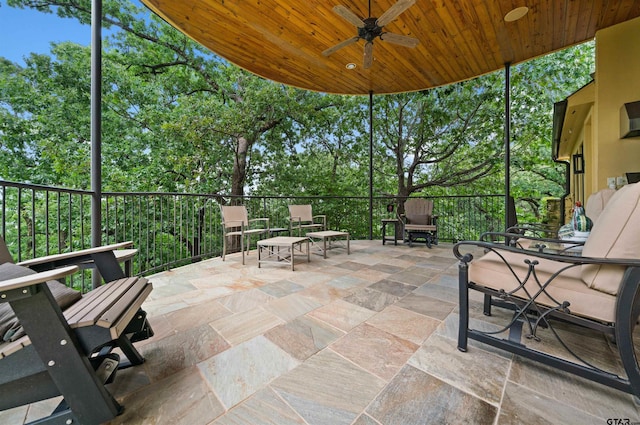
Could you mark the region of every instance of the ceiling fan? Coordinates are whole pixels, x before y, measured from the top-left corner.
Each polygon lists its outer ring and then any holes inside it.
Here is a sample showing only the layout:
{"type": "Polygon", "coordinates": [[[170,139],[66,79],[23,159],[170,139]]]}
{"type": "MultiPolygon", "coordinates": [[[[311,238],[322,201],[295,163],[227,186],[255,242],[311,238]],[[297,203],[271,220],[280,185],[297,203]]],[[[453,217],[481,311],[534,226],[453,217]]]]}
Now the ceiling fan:
{"type": "Polygon", "coordinates": [[[373,57],[373,39],[378,38],[383,41],[413,48],[419,44],[419,40],[415,38],[383,31],[383,27],[395,19],[402,13],[415,3],[415,0],[399,0],[378,18],[371,17],[371,0],[369,0],[369,18],[362,19],[344,6],[338,5],[333,8],[334,12],[357,27],[357,36],[348,39],[322,52],[322,55],[328,56],[340,49],[357,42],[361,39],[365,39],[364,52],[363,68],[367,69],[372,65],[373,57]]]}

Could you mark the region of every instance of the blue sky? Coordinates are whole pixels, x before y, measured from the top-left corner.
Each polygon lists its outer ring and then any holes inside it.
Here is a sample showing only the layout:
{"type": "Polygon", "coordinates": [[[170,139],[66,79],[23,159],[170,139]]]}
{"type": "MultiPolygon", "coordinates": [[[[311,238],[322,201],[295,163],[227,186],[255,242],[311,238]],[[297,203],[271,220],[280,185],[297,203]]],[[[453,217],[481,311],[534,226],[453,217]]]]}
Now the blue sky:
{"type": "Polygon", "coordinates": [[[7,6],[6,1],[0,0],[0,55],[14,62],[24,64],[23,58],[27,56],[32,52],[39,53],[50,53],[50,42],[72,41],[82,45],[90,46],[91,34],[91,26],[78,24],[77,20],[61,18],[54,14],[48,14],[29,9],[19,9],[7,6]]]}
{"type": "MultiPolygon", "coordinates": [[[[33,52],[38,53],[50,53],[51,42],[71,41],[86,46],[90,46],[91,36],[91,29],[89,25],[81,25],[76,19],[62,18],[53,13],[49,14],[26,8],[20,9],[8,6],[6,0],[0,0],[0,55],[14,62],[25,64],[23,59],[33,52]]],[[[140,1],[134,0],[135,5],[141,6],[140,1]]]]}

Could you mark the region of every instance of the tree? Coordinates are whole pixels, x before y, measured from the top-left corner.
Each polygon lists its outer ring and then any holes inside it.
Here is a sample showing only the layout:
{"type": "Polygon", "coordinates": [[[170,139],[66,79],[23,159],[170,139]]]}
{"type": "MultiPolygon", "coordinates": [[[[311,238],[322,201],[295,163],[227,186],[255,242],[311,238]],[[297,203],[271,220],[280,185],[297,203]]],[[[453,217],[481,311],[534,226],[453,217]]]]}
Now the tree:
{"type": "MultiPolygon", "coordinates": [[[[155,103],[161,110],[151,111],[154,121],[139,118],[145,116],[141,111],[131,118],[144,125],[154,134],[155,142],[149,152],[158,161],[151,161],[161,170],[171,169],[171,173],[157,176],[166,184],[167,175],[175,177],[177,188],[189,190],[193,188],[193,182],[212,181],[214,177],[228,177],[228,187],[233,195],[243,195],[251,168],[250,159],[255,149],[262,149],[270,131],[281,134],[295,127],[296,122],[302,122],[301,112],[313,112],[298,106],[319,95],[271,83],[241,70],[218,58],[158,18],[143,19],[142,10],[129,3],[125,5],[115,0],[105,0],[103,6],[105,27],[116,27],[120,29],[106,44],[108,48],[106,58],[131,72],[134,77],[147,84],[154,80],[165,89],[155,103]],[[166,142],[163,146],[181,146],[165,155],[166,149],[158,145],[158,141],[166,142]],[[209,168],[215,170],[211,176],[206,175],[209,168]],[[230,171],[222,171],[218,165],[230,171]],[[212,168],[207,162],[216,164],[212,168]]],[[[32,7],[45,12],[56,12],[59,16],[74,17],[85,24],[90,21],[90,1],[55,0],[51,1],[10,0],[8,4],[17,7],[32,7]]],[[[136,108],[119,108],[122,116],[136,108]]]]}
{"type": "Polygon", "coordinates": [[[380,97],[376,98],[376,115],[380,117],[376,122],[376,135],[379,142],[379,168],[384,174],[385,164],[394,164],[392,168],[386,167],[386,173],[394,173],[397,182],[396,194],[402,198],[432,188],[443,188],[467,185],[492,175],[495,171],[496,158],[495,153],[500,151],[500,138],[496,136],[499,126],[499,117],[495,109],[495,95],[490,86],[484,85],[485,78],[420,92],[380,97]]]}
{"type": "MultiPolygon", "coordinates": [[[[368,106],[364,97],[335,96],[298,90],[261,79],[223,61],[165,23],[127,2],[104,0],[104,27],[118,30],[105,39],[103,101],[104,190],[192,191],[241,195],[247,190],[282,194],[367,194],[368,181],[368,106]]],[[[405,196],[422,191],[430,195],[501,192],[503,187],[503,75],[499,72],[468,81],[422,92],[374,97],[375,193],[405,196]]],[[[88,186],[89,49],[64,43],[54,47],[52,57],[32,55],[24,69],[5,61],[0,65],[2,84],[3,145],[0,154],[15,161],[8,161],[2,176],[81,188],[88,186]],[[37,167],[38,172],[24,172],[37,167]]],[[[515,66],[512,73],[512,173],[514,192],[522,200],[561,194],[563,173],[550,159],[551,104],[585,83],[593,61],[590,47],[580,46],[515,66]]],[[[90,23],[90,0],[8,0],[9,6],[28,7],[90,23]]]]}
{"type": "Polygon", "coordinates": [[[594,43],[590,42],[550,54],[515,66],[512,73],[512,122],[511,171],[512,193],[518,205],[517,209],[523,221],[539,221],[544,213],[541,209],[541,200],[546,197],[562,197],[565,191],[565,168],[551,160],[552,131],[553,123],[553,103],[563,99],[589,82],[595,66],[594,43]]]}
{"type": "Polygon", "coordinates": [[[256,192],[278,195],[304,194],[309,195],[322,195],[363,196],[367,193],[368,181],[368,131],[365,127],[366,121],[364,112],[366,107],[362,97],[354,96],[327,95],[307,92],[303,102],[298,103],[295,121],[282,132],[272,132],[265,145],[266,149],[259,152],[260,173],[256,183],[256,192]]]}

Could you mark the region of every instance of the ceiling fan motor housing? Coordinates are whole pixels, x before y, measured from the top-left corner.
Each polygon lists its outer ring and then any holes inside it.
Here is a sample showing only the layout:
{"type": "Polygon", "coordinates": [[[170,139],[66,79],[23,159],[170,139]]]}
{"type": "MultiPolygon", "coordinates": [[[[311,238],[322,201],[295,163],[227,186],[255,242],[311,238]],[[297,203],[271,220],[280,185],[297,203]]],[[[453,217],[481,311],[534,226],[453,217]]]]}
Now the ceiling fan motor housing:
{"type": "Polygon", "coordinates": [[[370,17],[363,20],[364,24],[364,27],[358,28],[358,37],[359,37],[369,42],[373,41],[376,37],[379,37],[382,33],[382,28],[376,24],[378,18],[370,17]]]}

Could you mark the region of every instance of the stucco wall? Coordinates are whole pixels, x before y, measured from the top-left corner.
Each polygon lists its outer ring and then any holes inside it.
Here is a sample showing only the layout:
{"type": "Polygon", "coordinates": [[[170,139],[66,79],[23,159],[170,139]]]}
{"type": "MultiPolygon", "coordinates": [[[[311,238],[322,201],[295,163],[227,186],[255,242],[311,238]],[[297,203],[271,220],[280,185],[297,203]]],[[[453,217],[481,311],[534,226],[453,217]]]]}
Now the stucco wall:
{"type": "Polygon", "coordinates": [[[592,192],[607,187],[607,177],[623,176],[627,172],[640,171],[640,138],[620,139],[620,109],[624,103],[640,100],[640,18],[632,20],[600,31],[596,33],[596,93],[593,125],[596,138],[592,152],[596,164],[595,170],[589,185],[592,192]]]}

